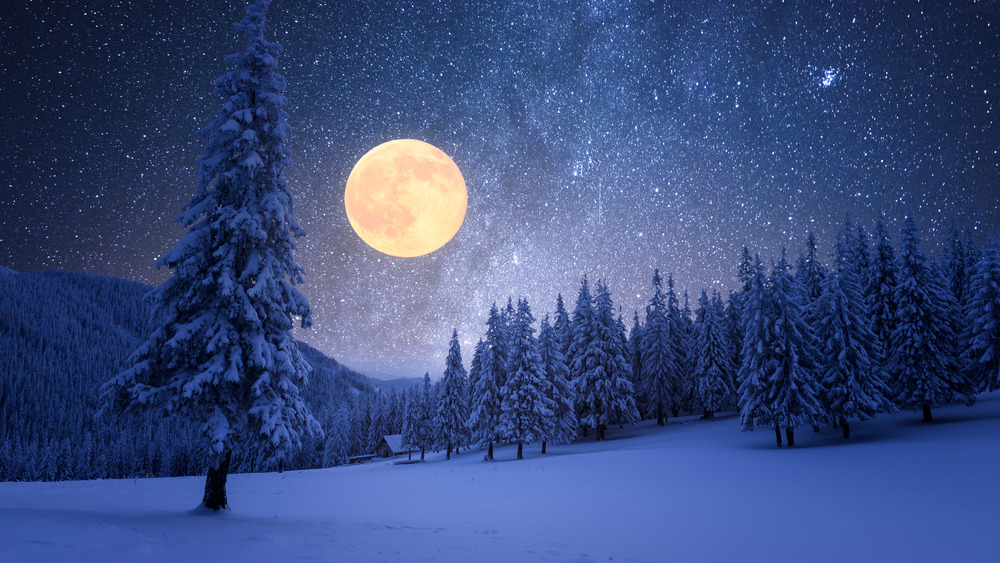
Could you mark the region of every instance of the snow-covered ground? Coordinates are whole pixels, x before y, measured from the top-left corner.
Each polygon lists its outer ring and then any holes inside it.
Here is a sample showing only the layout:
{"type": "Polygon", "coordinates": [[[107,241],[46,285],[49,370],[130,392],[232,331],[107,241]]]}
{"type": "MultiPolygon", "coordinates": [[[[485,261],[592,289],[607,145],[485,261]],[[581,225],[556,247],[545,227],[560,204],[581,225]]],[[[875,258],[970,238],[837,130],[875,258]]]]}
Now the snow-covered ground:
{"type": "Polygon", "coordinates": [[[196,510],[204,478],[46,483],[0,483],[0,561],[270,561],[504,561],[997,561],[1000,547],[1000,394],[984,395],[973,409],[959,406],[935,409],[936,424],[921,425],[919,413],[906,412],[853,426],[854,439],[844,442],[835,430],[798,429],[796,448],[775,448],[772,431],[740,432],[733,416],[711,422],[684,418],[661,429],[647,421],[633,428],[608,430],[609,441],[554,446],[542,457],[536,444],[526,448],[525,461],[512,461],[514,448],[499,448],[497,462],[484,463],[482,452],[465,452],[449,461],[434,453],[425,464],[397,465],[386,462],[303,472],[230,476],[231,511],[216,514],[196,510]]]}

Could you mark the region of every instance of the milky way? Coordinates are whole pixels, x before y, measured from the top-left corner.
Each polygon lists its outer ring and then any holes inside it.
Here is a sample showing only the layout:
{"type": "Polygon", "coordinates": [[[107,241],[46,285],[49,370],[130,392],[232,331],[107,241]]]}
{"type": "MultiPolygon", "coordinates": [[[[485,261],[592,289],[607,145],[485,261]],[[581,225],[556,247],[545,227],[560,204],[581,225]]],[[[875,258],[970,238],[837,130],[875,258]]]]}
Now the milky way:
{"type": "MultiPolygon", "coordinates": [[[[825,253],[847,214],[868,227],[883,213],[894,230],[906,213],[914,214],[932,252],[952,223],[970,226],[981,240],[1000,229],[1000,131],[997,124],[1000,77],[1000,6],[995,2],[708,2],[315,2],[274,0],[269,19],[269,37],[285,46],[278,66],[286,78],[293,167],[287,174],[295,200],[295,215],[307,232],[295,256],[308,273],[303,291],[312,303],[315,326],[297,336],[352,367],[403,376],[440,375],[452,327],[459,328],[467,363],[491,302],[527,296],[537,318],[552,310],[558,292],[572,305],[583,274],[606,280],[627,319],[648,298],[653,267],[669,272],[694,300],[702,288],[732,289],[740,250],[745,245],[766,257],[802,251],[807,232],[814,231],[825,253]],[[369,148],[395,138],[418,138],[442,148],[460,166],[469,188],[469,213],[456,238],[429,257],[404,259],[378,254],[355,236],[344,213],[343,188],[352,166],[369,148]]],[[[229,69],[222,57],[244,46],[230,25],[243,17],[241,2],[73,2],[66,5],[43,1],[7,7],[0,20],[0,98],[6,106],[1,170],[0,263],[20,271],[60,269],[113,275],[157,285],[170,274],[154,264],[183,234],[173,220],[196,187],[196,161],[205,147],[195,132],[213,119],[222,101],[212,94],[214,79],[229,69]]]]}

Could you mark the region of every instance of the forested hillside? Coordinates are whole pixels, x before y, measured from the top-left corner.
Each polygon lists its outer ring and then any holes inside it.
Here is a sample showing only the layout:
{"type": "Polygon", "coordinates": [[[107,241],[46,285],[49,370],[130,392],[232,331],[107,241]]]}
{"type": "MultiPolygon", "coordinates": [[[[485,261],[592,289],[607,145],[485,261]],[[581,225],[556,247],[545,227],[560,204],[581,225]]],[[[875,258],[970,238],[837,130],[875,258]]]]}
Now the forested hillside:
{"type": "MultiPolygon", "coordinates": [[[[152,415],[97,418],[101,385],[123,368],[128,357],[147,336],[153,309],[143,298],[151,287],[121,279],[66,272],[38,272],[21,274],[0,267],[0,447],[0,480],[46,480],[146,476],[174,476],[203,473],[202,456],[196,449],[197,428],[180,420],[152,415]]],[[[308,386],[302,393],[312,411],[325,426],[340,408],[376,392],[368,379],[305,345],[299,344],[313,369],[308,386]]],[[[290,463],[292,467],[316,467],[323,461],[323,441],[317,440],[306,445],[290,463]]],[[[262,470],[251,451],[237,452],[237,471],[262,470]]]]}

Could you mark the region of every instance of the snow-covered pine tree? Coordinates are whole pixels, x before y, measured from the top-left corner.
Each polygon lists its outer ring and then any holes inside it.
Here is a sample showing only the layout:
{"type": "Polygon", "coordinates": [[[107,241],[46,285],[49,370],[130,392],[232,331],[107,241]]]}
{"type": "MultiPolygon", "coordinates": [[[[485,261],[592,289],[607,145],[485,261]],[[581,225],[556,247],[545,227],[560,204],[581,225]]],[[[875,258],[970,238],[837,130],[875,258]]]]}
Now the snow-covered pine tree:
{"type": "Polygon", "coordinates": [[[300,317],[303,328],[311,325],[310,306],[295,286],[302,281],[302,269],[294,262],[295,239],[305,234],[292,215],[292,197],[282,172],[292,163],[284,141],[289,129],[284,106],[285,80],[275,71],[281,45],[264,40],[265,18],[270,0],[259,0],[246,8],[246,17],[235,27],[250,39],[246,51],[226,58],[237,67],[217,80],[215,92],[226,100],[216,119],[198,133],[208,142],[200,161],[198,189],[178,219],[189,232],[158,263],[173,270],[173,276],[152,293],[163,322],[130,359],[131,366],[106,384],[103,391],[106,409],[118,411],[158,407],[200,422],[210,455],[203,505],[216,510],[229,506],[225,487],[234,442],[243,441],[266,459],[277,461],[300,447],[303,435],[323,433],[298,393],[310,369],[292,338],[293,318],[300,317]]]}
{"type": "Polygon", "coordinates": [[[633,326],[628,335],[628,349],[629,357],[632,367],[632,382],[635,393],[636,405],[641,417],[647,411],[643,399],[642,386],[642,326],[639,319],[638,312],[634,310],[633,326]]]}
{"type": "Polygon", "coordinates": [[[773,340],[770,290],[759,256],[755,256],[755,261],[750,275],[747,280],[742,298],[741,318],[744,336],[741,355],[742,359],[738,374],[739,386],[739,402],[741,427],[745,431],[750,431],[759,426],[774,427],[778,447],[782,444],[780,428],[775,422],[770,398],[767,393],[769,378],[776,366],[771,344],[773,340]]]}
{"type": "Polygon", "coordinates": [[[671,383],[673,390],[670,406],[673,415],[677,418],[684,403],[687,380],[684,370],[688,343],[685,338],[685,324],[683,320],[678,298],[674,288],[674,281],[670,273],[667,279],[666,306],[666,314],[670,329],[670,342],[676,362],[674,371],[670,375],[671,383]]]}
{"type": "Polygon", "coordinates": [[[885,374],[877,361],[872,360],[879,355],[879,344],[869,325],[861,287],[852,262],[856,257],[856,241],[848,240],[846,227],[837,237],[835,245],[834,269],[823,282],[823,291],[818,302],[818,324],[816,332],[820,353],[820,374],[822,378],[825,410],[830,419],[841,426],[843,438],[850,438],[849,418],[856,418],[864,422],[880,412],[893,412],[897,409],[888,398],[889,392],[885,374]]]}
{"type": "Polygon", "coordinates": [[[965,374],[969,373],[970,366],[965,365],[967,355],[961,353],[969,348],[970,328],[968,324],[968,317],[964,313],[968,308],[971,292],[971,284],[980,253],[967,229],[964,235],[953,222],[950,229],[951,240],[949,247],[941,263],[946,284],[951,291],[957,309],[954,314],[949,315],[956,337],[956,345],[959,351],[958,369],[965,374]]]}
{"type": "Polygon", "coordinates": [[[327,431],[322,454],[322,467],[331,467],[348,463],[350,445],[349,441],[350,429],[350,410],[346,404],[338,407],[333,416],[327,431]]]}
{"type": "Polygon", "coordinates": [[[414,445],[420,450],[420,460],[424,462],[425,456],[425,452],[434,448],[435,442],[435,414],[437,410],[437,403],[435,389],[429,377],[429,373],[425,373],[421,396],[419,406],[419,415],[414,445]]]}
{"type": "Polygon", "coordinates": [[[657,425],[663,426],[676,393],[675,382],[679,367],[672,333],[673,325],[668,318],[666,296],[662,290],[662,279],[657,268],[652,278],[653,294],[646,308],[646,321],[641,333],[641,367],[643,371],[640,375],[642,403],[647,406],[647,416],[656,417],[657,425]]]}
{"type": "Polygon", "coordinates": [[[897,285],[897,276],[895,252],[888,231],[881,216],[876,225],[876,245],[869,277],[869,282],[866,303],[872,331],[876,336],[880,345],[879,355],[877,361],[884,365],[888,362],[891,336],[897,325],[897,308],[895,296],[895,289],[897,285]]]}
{"type": "Polygon", "coordinates": [[[826,269],[818,262],[817,249],[814,233],[810,231],[807,238],[806,255],[800,255],[794,277],[803,287],[805,291],[804,296],[806,300],[803,304],[808,309],[819,297],[822,291],[822,282],[827,274],[826,269]]]}
{"type": "Polygon", "coordinates": [[[506,335],[503,328],[500,314],[495,304],[492,305],[487,322],[487,331],[484,347],[480,354],[480,363],[474,386],[470,394],[470,415],[467,426],[471,431],[472,441],[480,446],[488,446],[486,458],[492,461],[494,444],[502,439],[498,430],[501,413],[501,391],[506,380],[504,373],[506,368],[504,352],[506,335]]]}
{"type": "MultiPolygon", "coordinates": [[[[582,374],[588,369],[584,360],[584,356],[593,338],[592,329],[594,315],[593,306],[593,299],[589,289],[589,284],[586,274],[582,280],[570,325],[570,344],[568,349],[567,360],[570,370],[570,376],[574,389],[577,419],[583,430],[583,436],[587,437],[589,427],[585,420],[585,406],[581,401],[580,389],[582,374]]],[[[557,326],[559,318],[557,315],[557,326]]]]}
{"type": "Polygon", "coordinates": [[[981,254],[974,270],[969,287],[967,303],[965,310],[968,330],[966,338],[967,346],[963,353],[963,357],[968,379],[978,392],[1000,390],[1000,239],[995,239],[991,245],[981,254]]]}
{"type": "Polygon", "coordinates": [[[419,449],[419,427],[421,403],[421,396],[419,387],[414,386],[405,391],[404,417],[401,435],[402,444],[410,453],[407,459],[412,459],[412,451],[419,449]]]}
{"type": "Polygon", "coordinates": [[[693,375],[696,386],[697,401],[705,413],[705,419],[713,420],[715,412],[726,408],[735,403],[735,390],[732,386],[732,377],[731,350],[729,344],[721,296],[716,292],[710,301],[704,289],[699,299],[698,321],[695,326],[695,343],[692,348],[697,359],[693,375]]]}
{"type": "Polygon", "coordinates": [[[901,234],[898,267],[898,281],[894,294],[897,310],[897,323],[890,340],[891,352],[888,365],[893,401],[901,408],[923,409],[923,422],[933,422],[931,408],[954,400],[970,403],[975,399],[963,375],[956,370],[955,337],[948,315],[955,311],[954,299],[936,270],[919,248],[920,241],[913,218],[907,216],[901,234]]]}
{"type": "Polygon", "coordinates": [[[562,295],[558,293],[557,297],[555,314],[553,322],[553,329],[558,339],[560,350],[568,364],[570,357],[570,349],[573,339],[572,327],[569,316],[565,307],[562,295]]]}
{"type": "Polygon", "coordinates": [[[617,424],[622,427],[626,424],[633,424],[642,419],[635,405],[635,389],[632,382],[635,378],[631,370],[631,363],[624,320],[620,309],[615,317],[614,331],[617,338],[617,344],[616,354],[620,356],[623,361],[622,367],[625,377],[614,381],[616,388],[616,396],[627,397],[627,401],[621,400],[616,403],[611,422],[617,424]]]}
{"type": "Polygon", "coordinates": [[[738,297],[736,292],[730,291],[725,306],[725,320],[727,328],[727,339],[731,352],[730,356],[731,360],[732,369],[730,373],[732,381],[732,387],[734,390],[734,407],[738,402],[738,396],[739,383],[738,374],[742,361],[743,327],[741,319],[741,312],[738,297]]]}
{"type": "Polygon", "coordinates": [[[437,444],[446,450],[446,459],[450,459],[453,446],[457,448],[467,443],[469,438],[466,423],[469,418],[466,387],[467,383],[467,374],[462,362],[459,341],[455,328],[449,347],[449,351],[446,360],[446,368],[440,384],[441,390],[438,400],[435,421],[435,425],[437,436],[437,444]]]}
{"type": "Polygon", "coordinates": [[[584,311],[574,319],[576,337],[573,346],[575,352],[571,372],[575,373],[574,384],[578,410],[582,415],[578,419],[585,428],[594,427],[597,440],[604,440],[607,424],[630,424],[639,420],[634,401],[634,392],[629,381],[630,364],[626,358],[621,338],[617,331],[618,322],[615,317],[610,292],[603,283],[598,283],[597,291],[592,308],[588,304],[580,306],[589,296],[585,277],[577,310],[584,311]]]}
{"type": "Polygon", "coordinates": [[[517,460],[523,459],[523,444],[544,439],[553,433],[553,417],[555,404],[546,395],[547,382],[531,324],[535,322],[526,299],[520,299],[511,324],[506,372],[508,376],[502,391],[501,413],[499,431],[507,440],[518,443],[517,460]]]}
{"type": "MultiPolygon", "coordinates": [[[[546,395],[552,402],[551,432],[547,437],[559,442],[571,442],[576,436],[577,424],[573,388],[569,378],[569,369],[560,348],[559,339],[554,329],[549,323],[549,319],[546,314],[541,324],[538,339],[538,350],[543,370],[547,381],[546,390],[546,395]]],[[[546,453],[546,443],[543,438],[542,453],[546,453]]]]}
{"type": "Polygon", "coordinates": [[[772,355],[772,369],[766,383],[766,396],[772,401],[770,410],[776,427],[785,427],[788,446],[794,446],[794,429],[806,422],[813,422],[823,417],[819,385],[815,379],[818,354],[813,344],[812,330],[807,321],[797,283],[791,274],[783,253],[782,258],[774,269],[770,285],[772,339],[769,347],[772,355]]]}
{"type": "Polygon", "coordinates": [[[683,306],[680,310],[677,335],[679,347],[678,354],[680,369],[678,375],[682,391],[681,409],[687,412],[694,412],[698,407],[697,382],[694,377],[694,373],[697,362],[697,355],[694,348],[695,335],[694,328],[693,314],[690,304],[688,292],[684,290],[683,295],[683,306]]]}
{"type": "Polygon", "coordinates": [[[374,452],[382,437],[389,434],[387,427],[387,402],[384,394],[380,393],[375,396],[370,405],[371,411],[371,415],[369,419],[369,427],[367,432],[368,442],[366,451],[370,452],[374,452]]]}
{"type": "MultiPolygon", "coordinates": [[[[860,288],[863,300],[867,300],[870,282],[870,274],[872,267],[872,258],[870,244],[867,233],[863,225],[856,226],[856,234],[853,239],[853,245],[849,247],[850,257],[848,263],[853,271],[860,288]]],[[[867,318],[867,308],[864,316],[867,318]]]]}

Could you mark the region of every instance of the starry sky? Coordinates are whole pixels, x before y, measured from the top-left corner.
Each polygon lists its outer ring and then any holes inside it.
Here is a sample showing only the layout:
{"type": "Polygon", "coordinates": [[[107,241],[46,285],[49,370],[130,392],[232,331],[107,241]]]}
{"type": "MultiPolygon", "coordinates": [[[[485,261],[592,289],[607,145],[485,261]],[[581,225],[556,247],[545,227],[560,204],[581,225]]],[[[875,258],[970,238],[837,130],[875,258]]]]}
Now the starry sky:
{"type": "MultiPolygon", "coordinates": [[[[492,302],[527,296],[538,319],[553,309],[557,292],[572,306],[583,274],[606,281],[627,319],[648,300],[653,267],[674,275],[679,290],[733,289],[741,247],[768,257],[802,252],[808,231],[815,232],[824,257],[847,213],[869,228],[882,213],[895,232],[906,213],[914,214],[931,253],[953,223],[969,226],[980,240],[1000,229],[1000,3],[993,1],[802,2],[628,1],[273,1],[266,37],[285,46],[278,68],[286,78],[293,167],[287,171],[297,218],[307,232],[295,256],[307,272],[303,291],[313,307],[314,327],[296,336],[349,366],[376,375],[440,377],[452,328],[458,328],[467,366],[492,302]],[[344,212],[343,189],[352,166],[368,149],[394,138],[417,138],[445,150],[462,170],[470,193],[466,221],[454,239],[429,257],[403,259],[379,254],[356,237],[344,212]]],[[[173,221],[196,188],[196,161],[205,147],[195,132],[213,119],[223,101],[212,94],[214,79],[230,69],[222,58],[246,45],[231,25],[242,18],[244,2],[179,0],[166,2],[29,1],[6,7],[0,17],[0,97],[5,105],[0,170],[0,264],[21,271],[63,269],[160,284],[170,273],[154,264],[184,233],[173,221]]]]}

